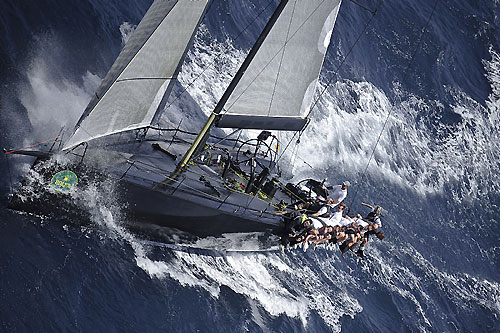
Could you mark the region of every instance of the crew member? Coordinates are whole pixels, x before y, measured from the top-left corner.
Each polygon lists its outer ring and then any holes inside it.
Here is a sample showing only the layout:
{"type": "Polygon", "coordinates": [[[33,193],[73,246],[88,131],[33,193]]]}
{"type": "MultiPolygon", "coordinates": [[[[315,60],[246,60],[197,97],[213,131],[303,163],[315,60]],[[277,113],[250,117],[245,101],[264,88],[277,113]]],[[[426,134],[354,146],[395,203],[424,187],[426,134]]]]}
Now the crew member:
{"type": "Polygon", "coordinates": [[[374,207],[366,203],[362,202],[361,201],[361,205],[363,205],[373,210],[364,218],[364,219],[370,223],[379,223],[381,228],[381,223],[380,219],[381,213],[381,206],[377,205],[374,207]]]}
{"type": "Polygon", "coordinates": [[[331,208],[332,207],[334,207],[344,200],[347,195],[347,190],[350,185],[350,181],[345,181],[341,184],[343,185],[338,185],[334,186],[330,189],[331,191],[330,196],[332,200],[331,208]]]}
{"type": "Polygon", "coordinates": [[[356,255],[357,255],[362,258],[364,257],[364,249],[366,245],[369,240],[369,236],[373,234],[377,235],[376,236],[379,240],[383,240],[385,236],[383,232],[379,230],[377,230],[378,225],[376,224],[370,224],[368,230],[366,230],[362,237],[361,243],[359,248],[357,252],[356,250],[356,255]]]}
{"type": "Polygon", "coordinates": [[[332,206],[333,202],[333,199],[331,198],[327,198],[326,202],[322,206],[316,213],[311,214],[311,216],[317,217],[328,218],[330,217],[330,213],[329,211],[332,206]]]}

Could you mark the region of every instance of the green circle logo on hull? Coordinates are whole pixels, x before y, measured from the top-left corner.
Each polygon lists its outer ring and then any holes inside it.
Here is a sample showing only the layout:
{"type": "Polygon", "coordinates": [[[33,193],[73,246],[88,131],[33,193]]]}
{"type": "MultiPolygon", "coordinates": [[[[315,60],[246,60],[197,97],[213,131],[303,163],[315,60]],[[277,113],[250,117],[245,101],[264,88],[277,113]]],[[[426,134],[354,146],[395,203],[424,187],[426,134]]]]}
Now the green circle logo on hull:
{"type": "Polygon", "coordinates": [[[78,180],[78,178],[74,172],[67,170],[63,170],[54,175],[50,183],[53,189],[60,192],[65,192],[69,191],[77,184],[78,180]]]}

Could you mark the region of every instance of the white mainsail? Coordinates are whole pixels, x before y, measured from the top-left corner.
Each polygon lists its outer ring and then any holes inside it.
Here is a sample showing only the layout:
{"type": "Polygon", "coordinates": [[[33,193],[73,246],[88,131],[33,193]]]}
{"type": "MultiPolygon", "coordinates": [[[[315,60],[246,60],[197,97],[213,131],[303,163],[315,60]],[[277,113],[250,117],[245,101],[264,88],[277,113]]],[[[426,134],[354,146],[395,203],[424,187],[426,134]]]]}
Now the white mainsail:
{"type": "Polygon", "coordinates": [[[340,6],[341,0],[289,0],[286,6],[256,54],[253,60],[230,96],[217,122],[217,127],[291,130],[301,130],[307,122],[306,116],[311,103],[320,71],[340,6]]]}
{"type": "Polygon", "coordinates": [[[69,149],[83,142],[127,130],[139,128],[150,125],[154,118],[162,111],[157,109],[162,99],[168,97],[178,73],[190,41],[204,13],[209,0],[155,0],[119,55],[104,79],[79,121],[72,136],[65,145],[63,149],[69,149]]]}

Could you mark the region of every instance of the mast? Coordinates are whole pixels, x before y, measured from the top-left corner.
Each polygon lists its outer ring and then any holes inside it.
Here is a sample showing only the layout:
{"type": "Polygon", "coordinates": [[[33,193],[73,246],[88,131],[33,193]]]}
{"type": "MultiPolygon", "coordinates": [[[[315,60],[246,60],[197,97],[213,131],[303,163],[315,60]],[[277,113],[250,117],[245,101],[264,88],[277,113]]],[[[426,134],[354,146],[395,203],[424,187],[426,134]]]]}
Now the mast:
{"type": "Polygon", "coordinates": [[[216,106],[207,121],[190,148],[183,157],[182,161],[178,164],[176,172],[177,172],[184,168],[189,162],[194,153],[203,146],[207,139],[211,128],[216,118],[221,112],[225,104],[231,95],[240,80],[255,56],[257,52],[272,28],[279,17],[284,8],[288,2],[288,0],[282,0],[275,10],[273,14],[269,20],[247,56],[216,106]]]}

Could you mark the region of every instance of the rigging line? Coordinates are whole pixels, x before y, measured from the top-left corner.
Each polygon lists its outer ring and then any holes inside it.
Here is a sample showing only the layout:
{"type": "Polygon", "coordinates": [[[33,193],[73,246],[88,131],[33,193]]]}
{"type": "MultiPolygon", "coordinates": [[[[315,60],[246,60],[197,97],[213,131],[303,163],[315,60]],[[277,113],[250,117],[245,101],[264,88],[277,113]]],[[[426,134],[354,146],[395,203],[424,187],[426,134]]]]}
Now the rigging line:
{"type": "Polygon", "coordinates": [[[65,126],[62,126],[61,130],[59,131],[58,135],[54,140],[54,141],[51,146],[49,150],[50,153],[54,147],[56,143],[59,138],[62,140],[63,135],[65,126]]]}
{"type": "Polygon", "coordinates": [[[297,157],[298,153],[298,144],[299,146],[298,139],[295,144],[294,148],[292,152],[292,158],[290,164],[290,170],[292,174],[293,172],[293,171],[297,157]]]}
{"type": "Polygon", "coordinates": [[[56,136],[56,137],[42,141],[38,143],[28,146],[27,146],[17,149],[6,151],[4,151],[4,154],[9,155],[7,154],[11,154],[15,152],[24,150],[30,148],[32,148],[39,145],[44,144],[50,141],[54,140],[54,141],[58,139],[59,137],[60,136],[56,136]]]}
{"type": "Polygon", "coordinates": [[[293,20],[296,5],[296,1],[293,7],[292,12],[289,23],[285,40],[283,47],[283,52],[282,50],[279,66],[276,75],[275,84],[274,82],[273,90],[269,103],[269,107],[267,116],[271,115],[270,114],[272,105],[278,82],[281,69],[287,43],[288,43],[289,39],[288,39],[291,27],[291,24],[293,20]]]}
{"type": "Polygon", "coordinates": [[[129,81],[146,80],[169,80],[178,79],[175,77],[138,77],[136,78],[128,78],[120,79],[116,80],[117,84],[119,82],[129,81]]]}
{"type": "Polygon", "coordinates": [[[240,131],[238,134],[238,136],[234,144],[233,149],[233,151],[236,147],[236,146],[238,143],[242,132],[240,131]]]}
{"type": "MultiPolygon", "coordinates": [[[[94,140],[98,138],[99,137],[96,137],[87,131],[84,126],[80,125],[78,129],[81,129],[92,138],[93,141],[94,140]]],[[[85,140],[87,141],[83,141],[86,142],[91,140],[89,140],[85,140]]],[[[76,132],[77,131],[73,132],[76,133],[76,132]]],[[[71,140],[71,137],[70,138],[71,140]]]]}
{"type": "Polygon", "coordinates": [[[218,141],[212,144],[209,145],[216,147],[215,146],[217,145],[224,141],[231,136],[238,132],[242,130],[243,129],[237,129],[235,130],[231,133],[227,135],[218,141]]]}
{"type": "Polygon", "coordinates": [[[279,157],[275,163],[276,166],[281,159],[290,145],[292,141],[294,141],[295,136],[300,132],[294,132],[293,136],[292,137],[288,142],[286,146],[279,157]]]}
{"type": "MultiPolygon", "coordinates": [[[[295,132],[295,134],[299,133],[299,136],[296,142],[295,148],[297,151],[294,157],[296,160],[297,158],[300,160],[304,163],[311,168],[313,168],[305,159],[301,158],[298,154],[298,146],[300,143],[300,139],[303,132],[304,131],[299,131],[301,132],[295,132]]],[[[288,147],[294,139],[295,135],[294,135],[287,145],[283,151],[283,155],[288,148],[288,147]]],[[[280,156],[277,160],[276,163],[278,163],[281,158],[281,154],[280,156]]],[[[281,148],[281,141],[279,141],[280,146],[281,148]]],[[[293,152],[292,155],[293,157],[293,152]]]]}
{"type": "Polygon", "coordinates": [[[300,160],[310,168],[313,169],[313,166],[310,164],[304,159],[298,155],[298,146],[300,143],[301,137],[303,133],[303,131],[302,130],[299,134],[299,136],[296,142],[297,144],[297,153],[295,157],[296,159],[298,158],[300,160]]]}
{"type": "MultiPolygon", "coordinates": [[[[325,86],[319,95],[309,109],[307,116],[308,118],[316,106],[321,98],[328,88],[349,56],[354,48],[357,44],[373,20],[384,0],[381,0],[378,4],[375,10],[363,29],[361,33],[358,36],[356,40],[342,60],[341,62],[334,72],[331,78],[327,82],[325,86]]],[[[304,129],[309,125],[309,122],[304,129]]]]}
{"type": "Polygon", "coordinates": [[[372,10],[369,8],[361,4],[354,0],[348,0],[351,2],[368,11],[374,15],[375,15],[375,14],[377,10],[376,8],[376,10],[372,10]]]}
{"type": "MultiPolygon", "coordinates": [[[[183,87],[182,91],[164,108],[167,109],[178,99],[186,92],[188,88],[192,86],[208,69],[215,65],[215,60],[214,60],[204,69],[185,87],[183,87]]],[[[234,40],[238,40],[255,22],[262,14],[265,11],[273,4],[273,1],[270,1],[264,9],[256,15],[254,19],[236,36],[234,40]]]]}
{"type": "MultiPolygon", "coordinates": [[[[413,65],[416,53],[420,49],[420,45],[422,41],[424,33],[425,33],[439,1],[440,0],[436,0],[433,7],[431,12],[426,22],[423,27],[417,42],[417,45],[407,66],[401,84],[404,85],[408,76],[410,69],[413,65]]],[[[371,154],[364,171],[361,178],[360,184],[363,183],[369,165],[372,160],[377,146],[378,146],[379,142],[389,120],[393,110],[394,110],[394,107],[391,107],[385,120],[382,128],[379,134],[371,154]]],[[[357,188],[354,195],[350,205],[348,211],[349,212],[359,191],[359,186],[357,188]]]]}
{"type": "MultiPolygon", "coordinates": [[[[303,130],[294,132],[294,134],[285,147],[282,152],[278,159],[276,160],[275,165],[278,165],[278,163],[281,159],[287,150],[291,143],[294,139],[297,134],[299,134],[299,136],[296,141],[297,145],[297,147],[300,142],[300,139],[303,132],[304,132],[305,128],[303,130]]],[[[302,160],[309,166],[312,168],[312,166],[308,163],[305,160],[301,159],[302,160]]]]}
{"type": "MultiPolygon", "coordinates": [[[[285,147],[282,151],[281,155],[276,159],[275,164],[270,170],[270,171],[274,170],[275,167],[279,165],[278,164],[284,154],[290,145],[292,141],[294,141],[295,136],[300,132],[296,131],[285,147]]],[[[278,140],[278,138],[276,138],[278,146],[279,147],[281,147],[281,140],[278,140]]],[[[278,153],[278,151],[276,151],[276,156],[278,153]]],[[[299,137],[298,141],[300,139],[300,135],[299,137]]]]}

